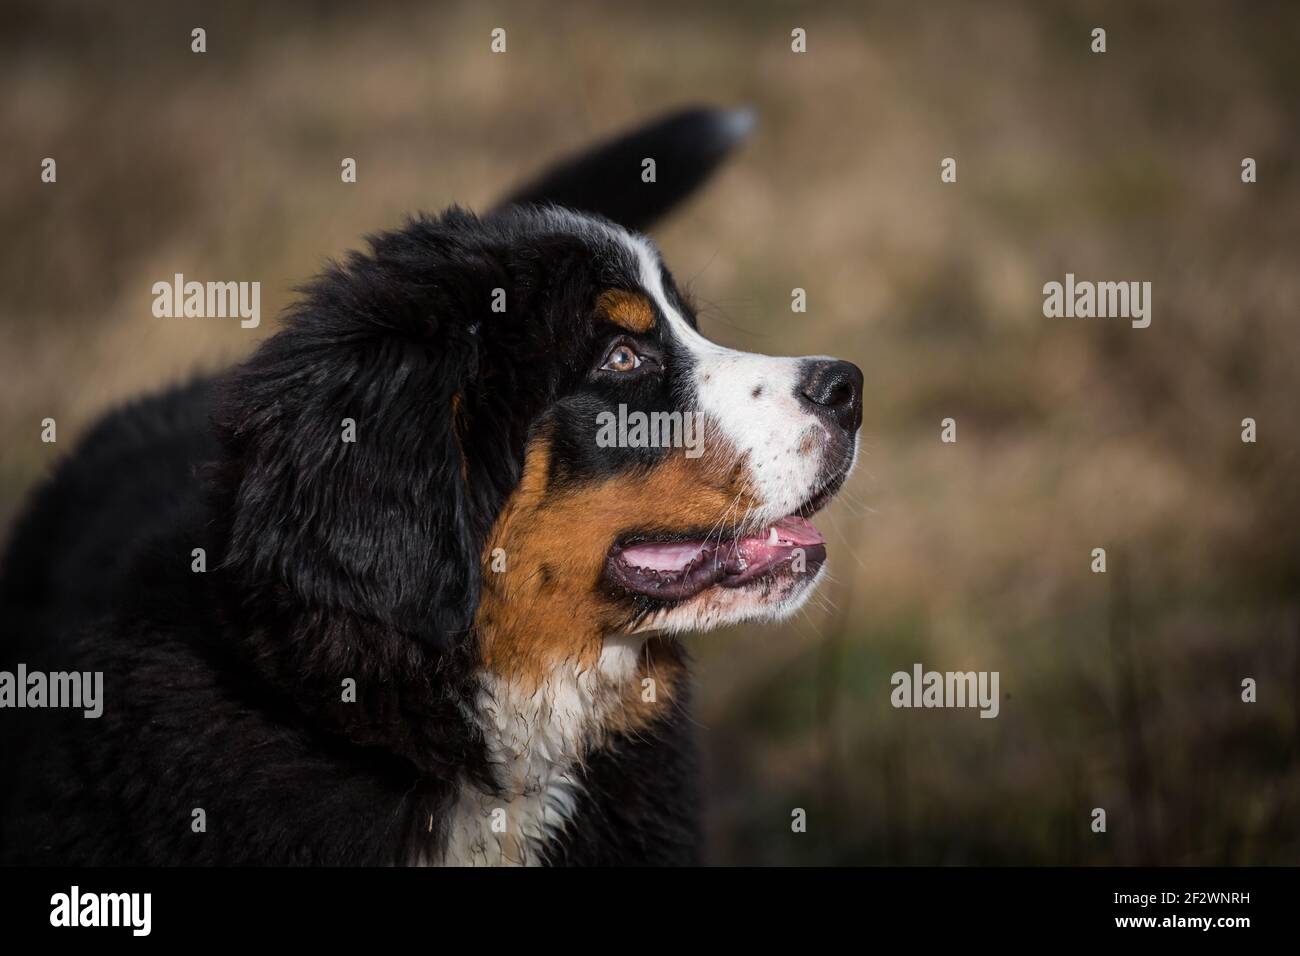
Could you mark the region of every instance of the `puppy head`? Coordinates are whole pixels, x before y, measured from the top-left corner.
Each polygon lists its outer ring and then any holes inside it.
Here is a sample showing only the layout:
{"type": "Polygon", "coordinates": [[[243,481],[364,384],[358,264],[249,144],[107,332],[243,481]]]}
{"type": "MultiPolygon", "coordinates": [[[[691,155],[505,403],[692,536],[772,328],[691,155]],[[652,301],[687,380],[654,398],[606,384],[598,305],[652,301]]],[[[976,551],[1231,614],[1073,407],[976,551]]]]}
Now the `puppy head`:
{"type": "Polygon", "coordinates": [[[512,208],[483,220],[457,210],[372,239],[370,254],[353,256],[315,281],[285,324],[227,383],[217,422],[227,448],[232,491],[225,561],[245,590],[312,613],[348,612],[446,651],[479,627],[478,650],[491,670],[512,675],[595,658],[607,641],[790,614],[809,596],[825,556],[824,541],[806,520],[836,492],[854,462],[863,382],[855,366],[823,358],[773,358],[727,350],[707,340],[649,240],[601,219],[555,209],[512,208]]]}

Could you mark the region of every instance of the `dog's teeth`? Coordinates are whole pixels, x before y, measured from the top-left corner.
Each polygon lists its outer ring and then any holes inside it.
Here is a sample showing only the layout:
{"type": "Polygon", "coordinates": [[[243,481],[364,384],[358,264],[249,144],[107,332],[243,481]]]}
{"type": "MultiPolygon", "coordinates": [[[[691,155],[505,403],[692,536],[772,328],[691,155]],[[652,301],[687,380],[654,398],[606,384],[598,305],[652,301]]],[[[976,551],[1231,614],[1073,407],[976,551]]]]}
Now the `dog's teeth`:
{"type": "Polygon", "coordinates": [[[769,528],[768,544],[773,545],[778,544],[779,540],[777,531],[775,527],[769,528]]]}

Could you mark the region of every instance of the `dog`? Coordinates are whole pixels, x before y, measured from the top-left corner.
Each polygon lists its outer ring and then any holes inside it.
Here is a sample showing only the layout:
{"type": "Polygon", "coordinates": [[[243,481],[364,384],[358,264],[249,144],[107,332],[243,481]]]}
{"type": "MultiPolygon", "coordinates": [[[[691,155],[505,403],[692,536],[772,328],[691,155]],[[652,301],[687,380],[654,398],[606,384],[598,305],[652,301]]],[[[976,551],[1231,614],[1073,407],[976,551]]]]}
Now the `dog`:
{"type": "Polygon", "coordinates": [[[680,634],[794,614],[824,575],[825,541],[808,520],[837,493],[856,461],[864,382],[856,365],[826,357],[778,358],[724,349],[701,334],[692,305],[643,231],[699,185],[746,134],[752,118],[740,110],[690,109],[651,123],[560,164],[480,216],[456,207],[381,234],[306,286],[276,333],[239,366],[137,402],[102,419],[34,497],[14,527],[0,581],[5,669],[102,674],[102,715],[34,707],[2,710],[0,861],[19,864],[654,865],[697,863],[701,840],[687,660],[680,634]],[[611,419],[697,423],[696,445],[628,435],[597,441],[611,419]],[[657,158],[658,182],[641,182],[642,157],[657,158]]]}

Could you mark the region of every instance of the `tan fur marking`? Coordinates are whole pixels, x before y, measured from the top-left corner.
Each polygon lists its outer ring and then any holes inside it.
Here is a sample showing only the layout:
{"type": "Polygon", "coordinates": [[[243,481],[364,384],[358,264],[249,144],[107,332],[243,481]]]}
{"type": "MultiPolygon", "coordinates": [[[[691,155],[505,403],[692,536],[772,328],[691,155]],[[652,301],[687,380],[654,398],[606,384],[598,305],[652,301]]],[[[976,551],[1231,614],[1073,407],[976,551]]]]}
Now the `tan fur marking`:
{"type": "MultiPolygon", "coordinates": [[[[619,535],[638,528],[663,533],[720,527],[742,518],[755,503],[747,489],[745,461],[737,462],[732,451],[705,440],[705,455],[691,460],[676,449],[656,467],[571,489],[553,490],[547,487],[551,448],[549,439],[540,435],[529,444],[521,483],[506,504],[491,533],[482,559],[484,586],[476,621],[486,668],[508,680],[518,682],[527,691],[540,686],[560,663],[585,669],[596,666],[606,635],[623,631],[629,622],[631,603],[604,593],[603,572],[609,549],[619,535]],[[508,571],[494,574],[490,568],[492,550],[499,547],[505,550],[508,571]]],[[[635,730],[669,702],[682,670],[680,652],[671,638],[650,638],[643,650],[639,678],[629,684],[625,712],[617,723],[635,730]],[[657,702],[641,702],[641,677],[655,678],[657,702]]]]}
{"type": "Polygon", "coordinates": [[[612,289],[602,292],[597,301],[597,309],[612,322],[633,333],[644,333],[650,330],[655,322],[654,310],[649,301],[643,294],[612,289]]]}

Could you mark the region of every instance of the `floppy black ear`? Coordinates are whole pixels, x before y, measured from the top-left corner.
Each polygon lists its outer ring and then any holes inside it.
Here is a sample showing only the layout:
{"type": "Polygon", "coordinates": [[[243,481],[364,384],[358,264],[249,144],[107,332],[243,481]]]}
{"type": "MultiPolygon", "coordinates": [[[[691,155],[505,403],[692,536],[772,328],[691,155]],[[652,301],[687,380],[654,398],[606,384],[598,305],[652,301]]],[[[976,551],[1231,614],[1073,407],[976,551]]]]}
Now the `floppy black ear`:
{"type": "Polygon", "coordinates": [[[470,491],[470,478],[456,423],[462,396],[478,374],[479,353],[474,309],[487,309],[491,296],[480,287],[505,283],[471,253],[448,257],[437,222],[416,222],[410,229],[375,239],[373,256],[354,255],[345,266],[334,267],[307,289],[306,299],[286,316],[286,328],[269,340],[221,385],[215,424],[226,449],[218,483],[225,535],[223,569],[236,576],[244,602],[282,613],[342,611],[408,633],[442,649],[469,630],[478,599],[481,551],[496,505],[490,489],[470,491]]]}
{"type": "Polygon", "coordinates": [[[556,165],[499,203],[498,209],[514,204],[550,203],[603,216],[628,228],[643,231],[702,184],[729,153],[748,135],[755,122],[753,111],[695,108],[674,112],[589,149],[556,165]],[[656,182],[642,183],[642,163],[646,157],[656,160],[656,182]]]}

